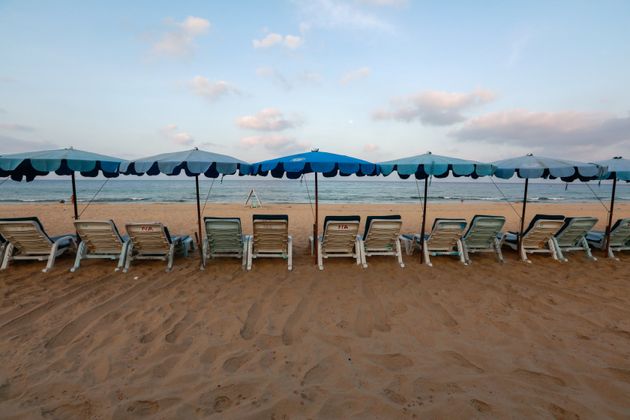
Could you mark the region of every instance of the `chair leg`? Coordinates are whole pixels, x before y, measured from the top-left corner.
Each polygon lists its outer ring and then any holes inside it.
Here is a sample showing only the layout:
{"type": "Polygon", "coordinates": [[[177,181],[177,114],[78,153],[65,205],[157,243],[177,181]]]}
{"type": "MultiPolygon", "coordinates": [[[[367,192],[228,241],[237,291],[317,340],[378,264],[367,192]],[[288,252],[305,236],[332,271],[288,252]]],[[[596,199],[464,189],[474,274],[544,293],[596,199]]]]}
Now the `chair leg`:
{"type": "Polygon", "coordinates": [[[288,270],[291,271],[292,271],[292,238],[289,234],[287,242],[288,254],[288,270]]]}
{"type": "MultiPolygon", "coordinates": [[[[166,272],[170,272],[172,269],[175,251],[175,245],[174,243],[170,245],[169,250],[167,257],[167,267],[166,272]]],[[[188,246],[185,241],[184,243],[183,241],[184,246],[188,246]]]]}
{"type": "Polygon", "coordinates": [[[397,255],[398,262],[401,267],[402,268],[406,267],[405,266],[403,262],[402,255],[402,249],[401,245],[400,240],[401,239],[397,238],[395,240],[397,255]]]}
{"type": "Polygon", "coordinates": [[[251,271],[252,267],[253,251],[253,240],[254,240],[253,236],[249,236],[248,239],[247,267],[247,271],[251,271]]]}
{"type": "Polygon", "coordinates": [[[247,264],[248,246],[248,236],[244,235],[243,235],[242,239],[243,243],[242,253],[241,260],[242,265],[242,269],[245,269],[247,264]]]}
{"type": "Polygon", "coordinates": [[[548,246],[551,252],[552,256],[553,259],[557,261],[560,260],[558,250],[555,244],[554,238],[550,238],[548,242],[548,246]]]}
{"type": "Polygon", "coordinates": [[[209,246],[208,241],[207,237],[203,239],[202,244],[202,249],[201,262],[200,269],[201,271],[205,270],[207,260],[208,244],[209,246]]]}
{"type": "Polygon", "coordinates": [[[73,266],[70,270],[70,272],[75,272],[80,266],[82,258],[84,257],[87,250],[86,249],[86,245],[84,241],[82,241],[79,245],[76,254],[75,261],[73,266]]]}
{"type": "Polygon", "coordinates": [[[466,245],[463,240],[461,241],[462,247],[462,251],[464,259],[467,265],[470,265],[471,263],[471,262],[467,246],[466,245]]]}
{"type": "Polygon", "coordinates": [[[130,267],[130,265],[133,259],[133,242],[129,241],[127,249],[127,254],[125,259],[125,263],[123,271],[125,273],[127,273],[130,267]]]}
{"type": "Polygon", "coordinates": [[[56,255],[59,245],[56,241],[52,246],[51,249],[50,253],[48,258],[46,267],[41,271],[45,273],[46,273],[50,271],[54,266],[56,255]]]}
{"type": "MultiPolygon", "coordinates": [[[[313,236],[309,236],[309,237],[310,253],[311,257],[314,253],[314,238],[313,236]]],[[[319,244],[319,241],[318,242],[319,244]]]]}
{"type": "Polygon", "coordinates": [[[319,270],[323,270],[324,269],[323,262],[323,247],[321,241],[318,240],[317,244],[318,254],[318,266],[319,270]]]}
{"type": "Polygon", "coordinates": [[[502,253],[501,245],[501,241],[499,239],[495,239],[494,241],[497,257],[500,263],[504,263],[504,259],[502,253]]]}
{"type": "Polygon", "coordinates": [[[0,266],[0,270],[6,270],[13,255],[14,246],[11,242],[6,247],[4,254],[4,258],[2,260],[2,265],[0,266]]]}
{"type": "Polygon", "coordinates": [[[552,243],[556,253],[558,260],[564,262],[568,262],[568,259],[565,257],[563,252],[556,238],[551,238],[550,240],[552,243]]]}
{"type": "Polygon", "coordinates": [[[428,244],[426,240],[426,238],[423,242],[422,250],[424,258],[425,264],[431,267],[432,267],[432,263],[431,262],[429,253],[428,248],[428,244]]]}
{"type": "Polygon", "coordinates": [[[367,264],[365,247],[365,243],[361,238],[360,243],[360,249],[362,266],[363,268],[367,268],[368,264],[367,264]]]}
{"type": "Polygon", "coordinates": [[[361,263],[361,248],[360,239],[358,235],[357,238],[355,240],[355,253],[356,265],[360,265],[361,263]]]}
{"type": "Polygon", "coordinates": [[[619,259],[615,257],[613,250],[611,246],[608,246],[607,250],[607,254],[608,258],[614,259],[618,261],[619,261],[619,259]]]}
{"type": "Polygon", "coordinates": [[[115,270],[116,272],[121,270],[124,266],[127,255],[128,248],[130,243],[129,240],[128,240],[123,243],[123,244],[121,252],[119,256],[118,262],[117,266],[115,270]]]}
{"type": "Polygon", "coordinates": [[[524,262],[531,263],[531,262],[527,257],[527,255],[525,247],[521,246],[521,251],[520,249],[521,256],[521,260],[524,262]]]}
{"type": "Polygon", "coordinates": [[[580,241],[585,252],[587,257],[588,258],[594,261],[597,261],[597,258],[593,256],[589,245],[585,237],[583,237],[580,241]]]}
{"type": "Polygon", "coordinates": [[[457,240],[457,245],[459,256],[460,262],[464,265],[468,265],[467,261],[466,263],[466,258],[464,248],[462,243],[461,240],[457,240]]]}

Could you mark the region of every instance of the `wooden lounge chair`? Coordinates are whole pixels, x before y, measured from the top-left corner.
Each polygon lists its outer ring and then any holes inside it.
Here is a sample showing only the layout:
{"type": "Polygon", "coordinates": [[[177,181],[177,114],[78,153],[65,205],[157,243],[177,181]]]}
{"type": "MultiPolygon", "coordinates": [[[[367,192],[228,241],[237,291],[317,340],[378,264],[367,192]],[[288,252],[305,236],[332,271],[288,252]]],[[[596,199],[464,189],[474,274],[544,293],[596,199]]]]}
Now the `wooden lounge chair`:
{"type": "Polygon", "coordinates": [[[167,261],[167,272],[172,269],[174,256],[176,251],[180,251],[187,257],[189,250],[195,249],[191,238],[187,235],[179,236],[171,236],[167,228],[162,223],[154,222],[152,223],[131,223],[126,225],[126,229],[129,236],[129,243],[126,256],[124,272],[128,272],[131,262],[137,259],[154,259],[167,261]]]}
{"type": "Polygon", "coordinates": [[[256,258],[280,258],[287,259],[288,271],[292,270],[292,238],[288,233],[288,215],[253,215],[253,235],[248,237],[247,270],[251,270],[252,264],[252,260],[256,258]]]}
{"type": "Polygon", "coordinates": [[[595,261],[596,259],[592,254],[586,238],[587,234],[599,220],[597,218],[589,217],[570,217],[565,219],[564,224],[560,230],[555,234],[553,238],[558,257],[562,261],[568,261],[563,253],[574,251],[584,251],[587,257],[595,261]]]}
{"type": "Polygon", "coordinates": [[[241,218],[209,217],[204,217],[204,223],[206,235],[203,240],[202,247],[202,260],[201,269],[203,270],[209,258],[224,257],[240,258],[244,269],[247,261],[247,237],[242,233],[241,218]]]}
{"type": "Polygon", "coordinates": [[[467,264],[461,240],[467,225],[466,220],[460,219],[436,218],[434,221],[431,232],[425,235],[423,241],[420,237],[420,234],[408,235],[403,235],[403,239],[405,243],[405,249],[408,254],[412,254],[415,247],[419,248],[423,253],[425,265],[432,266],[430,256],[457,256],[464,265],[467,264]]]}
{"type": "Polygon", "coordinates": [[[0,270],[6,269],[12,260],[28,260],[47,261],[47,266],[41,271],[48,272],[53,268],[56,257],[62,254],[72,247],[76,247],[76,244],[74,235],[66,235],[54,237],[50,237],[45,231],[41,223],[37,217],[20,218],[0,219],[0,235],[7,241],[0,270]]]}
{"type": "Polygon", "coordinates": [[[372,256],[396,256],[399,264],[404,269],[400,239],[400,232],[402,225],[402,221],[400,215],[388,215],[386,216],[367,216],[364,235],[359,238],[360,243],[362,264],[364,268],[367,268],[367,257],[372,256]]]}
{"type": "MultiPolygon", "coordinates": [[[[361,264],[361,250],[360,239],[358,235],[360,220],[360,216],[326,216],[324,220],[323,234],[318,237],[317,245],[318,249],[318,268],[323,271],[323,259],[334,257],[346,257],[355,258],[357,265],[361,264]]],[[[311,248],[311,256],[313,253],[313,236],[309,237],[311,248]]]]}
{"type": "MultiPolygon", "coordinates": [[[[606,251],[609,258],[619,259],[615,257],[614,252],[630,250],[630,218],[624,218],[616,221],[615,223],[611,228],[609,245],[606,251]]],[[[604,250],[605,244],[605,233],[600,231],[592,231],[587,234],[587,240],[590,245],[596,247],[597,249],[604,250]]]]}
{"type": "Polygon", "coordinates": [[[480,252],[494,252],[501,263],[505,262],[504,261],[501,250],[503,238],[502,230],[506,220],[504,216],[497,216],[475,215],[469,225],[468,229],[462,238],[462,242],[464,254],[467,263],[470,264],[471,262],[469,254],[480,252]]]}
{"type": "MultiPolygon", "coordinates": [[[[553,259],[558,260],[558,257],[553,237],[563,226],[565,217],[561,215],[551,215],[537,214],[531,221],[528,227],[523,233],[523,237],[520,255],[522,261],[531,262],[527,257],[527,253],[547,253],[552,255],[553,259]]],[[[504,244],[515,250],[518,250],[518,244],[519,234],[515,232],[510,232],[505,235],[504,244]]]]}
{"type": "Polygon", "coordinates": [[[81,220],[74,222],[75,228],[81,240],[77,252],[74,265],[69,271],[74,272],[80,267],[81,260],[86,259],[100,259],[119,260],[115,272],[123,268],[129,242],[128,238],[123,238],[112,220],[91,221],[81,220]]]}

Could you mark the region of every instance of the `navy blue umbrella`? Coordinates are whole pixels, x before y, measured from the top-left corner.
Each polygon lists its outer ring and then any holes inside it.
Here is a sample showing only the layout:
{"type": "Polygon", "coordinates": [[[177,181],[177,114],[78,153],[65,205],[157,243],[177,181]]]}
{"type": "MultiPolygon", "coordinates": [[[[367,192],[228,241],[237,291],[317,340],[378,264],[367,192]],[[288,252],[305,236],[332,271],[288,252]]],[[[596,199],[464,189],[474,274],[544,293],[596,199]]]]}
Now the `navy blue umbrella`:
{"type": "Polygon", "coordinates": [[[194,176],[196,184],[197,217],[198,221],[198,242],[202,238],[200,201],[199,192],[199,174],[211,178],[215,178],[225,175],[233,175],[238,171],[240,175],[247,175],[251,171],[248,163],[239,159],[226,155],[209,152],[195,148],[190,150],[156,155],[125,162],[120,166],[120,172],[126,175],[142,175],[146,174],[150,176],[157,175],[161,173],[171,176],[178,175],[183,171],[188,176],[194,176]]]}
{"type": "MultiPolygon", "coordinates": [[[[406,179],[413,175],[418,179],[424,179],[424,195],[423,210],[421,228],[421,238],[424,238],[426,223],[427,195],[428,191],[428,180],[430,176],[434,176],[438,178],[442,178],[452,175],[456,177],[466,176],[474,178],[491,175],[493,171],[492,165],[475,161],[437,155],[429,153],[378,163],[380,173],[387,176],[396,170],[400,178],[406,179]]],[[[422,262],[423,257],[423,253],[420,253],[422,262]]]]}
{"type": "Polygon", "coordinates": [[[28,183],[38,176],[44,176],[52,172],[58,175],[70,175],[72,180],[72,194],[75,219],[78,219],[75,172],[79,172],[82,176],[95,177],[100,173],[109,178],[118,176],[120,163],[125,162],[119,158],[78,150],[71,147],[70,148],[12,154],[0,156],[0,177],[10,177],[17,182],[25,179],[28,183]]]}
{"type": "Polygon", "coordinates": [[[313,228],[315,258],[317,258],[318,212],[318,173],[322,173],[324,177],[332,177],[337,175],[346,176],[354,175],[361,176],[373,176],[379,174],[376,164],[358,158],[325,152],[320,152],[317,148],[312,151],[258,162],[251,165],[251,175],[257,175],[266,176],[270,173],[275,178],[281,178],[285,176],[290,179],[297,179],[304,174],[314,173],[315,187],[315,221],[313,228]]]}
{"type": "Polygon", "coordinates": [[[554,179],[559,178],[566,182],[571,182],[577,179],[584,181],[596,179],[605,172],[605,168],[595,164],[579,162],[568,160],[537,156],[529,154],[524,156],[520,157],[496,161],[491,164],[495,167],[494,175],[503,179],[509,179],[515,174],[520,178],[525,178],[524,196],[523,201],[518,247],[518,251],[520,252],[525,220],[528,188],[528,183],[530,178],[537,178],[554,179]]]}

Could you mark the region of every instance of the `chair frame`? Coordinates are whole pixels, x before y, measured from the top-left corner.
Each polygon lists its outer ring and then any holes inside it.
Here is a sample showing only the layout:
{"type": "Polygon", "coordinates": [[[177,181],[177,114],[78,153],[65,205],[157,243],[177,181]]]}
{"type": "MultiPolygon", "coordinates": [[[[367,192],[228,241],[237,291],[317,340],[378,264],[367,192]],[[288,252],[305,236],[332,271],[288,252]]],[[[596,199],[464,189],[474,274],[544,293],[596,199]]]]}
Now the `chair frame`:
{"type": "Polygon", "coordinates": [[[74,222],[76,229],[81,241],[78,247],[74,264],[69,272],[74,272],[79,268],[83,259],[102,259],[119,260],[115,270],[116,272],[121,270],[124,266],[128,248],[130,243],[130,239],[124,239],[120,234],[115,224],[112,220],[79,220],[74,222]],[[81,235],[82,225],[87,225],[92,224],[109,225],[111,230],[106,233],[110,233],[112,237],[105,240],[113,239],[119,241],[121,249],[119,252],[95,252],[93,253],[89,252],[90,234],[81,235]]]}
{"type": "MultiPolygon", "coordinates": [[[[538,214],[533,217],[528,227],[523,233],[523,238],[520,253],[520,257],[523,262],[531,263],[526,254],[537,253],[543,253],[550,254],[554,260],[559,260],[557,250],[555,245],[554,236],[561,228],[564,223],[564,216],[558,215],[550,215],[538,214]],[[557,227],[546,228],[541,226],[542,223],[546,223],[557,224],[557,227]],[[546,244],[546,248],[541,247],[546,244]],[[531,237],[529,235],[538,235],[531,237]]],[[[516,244],[507,240],[507,234],[502,243],[514,250],[518,250],[519,235],[513,232],[509,232],[516,236],[516,244]]]]}
{"type": "MultiPolygon", "coordinates": [[[[617,220],[611,228],[610,236],[611,240],[606,250],[607,257],[619,261],[619,258],[615,256],[614,252],[630,250],[630,236],[625,236],[625,241],[617,240],[615,234],[617,229],[624,229],[630,227],[630,218],[623,218],[617,220]]],[[[593,234],[602,235],[597,239],[589,239],[587,234],[586,238],[588,243],[592,246],[596,247],[597,249],[604,250],[604,246],[606,241],[606,237],[605,232],[593,231],[588,234],[593,234]]]]}
{"type": "MultiPolygon", "coordinates": [[[[323,260],[329,258],[355,258],[357,266],[362,264],[362,259],[360,237],[358,234],[360,222],[360,216],[326,216],[324,223],[324,229],[322,235],[318,235],[317,245],[318,251],[318,259],[317,263],[320,270],[324,270],[323,260]],[[354,238],[353,242],[349,241],[351,237],[354,238]],[[351,248],[350,252],[346,251],[351,248]]],[[[309,236],[311,255],[313,255],[314,249],[313,236],[309,236]]]]}
{"type": "Polygon", "coordinates": [[[420,248],[423,255],[424,263],[432,268],[431,256],[457,256],[462,264],[467,265],[467,261],[464,248],[461,239],[466,228],[467,223],[465,219],[441,218],[435,218],[431,231],[422,238],[420,234],[415,234],[410,238],[407,236],[403,236],[407,253],[413,254],[414,245],[420,248]],[[460,224],[461,228],[459,232],[456,236],[451,235],[453,232],[444,231],[443,229],[436,231],[436,225],[444,223],[460,224]],[[431,241],[442,241],[436,247],[432,247],[431,241]]]}
{"type": "MultiPolygon", "coordinates": [[[[284,215],[268,215],[253,215],[253,235],[247,235],[247,271],[251,271],[252,267],[253,259],[260,258],[280,258],[287,259],[288,270],[292,271],[293,265],[292,236],[288,234],[288,216],[284,215]],[[263,234],[259,232],[257,238],[257,229],[262,229],[257,227],[263,224],[280,225],[285,225],[285,230],[283,231],[281,241],[286,244],[281,251],[274,250],[272,251],[258,250],[258,242],[260,242],[260,236],[263,236],[263,240],[267,239],[271,233],[263,234]]],[[[273,238],[279,240],[279,238],[273,238]]]]}
{"type": "Polygon", "coordinates": [[[387,216],[369,216],[366,221],[365,231],[363,236],[358,236],[360,247],[361,260],[363,268],[368,268],[367,257],[374,256],[395,256],[401,268],[405,267],[402,257],[402,249],[400,239],[400,231],[402,227],[402,220],[400,216],[396,215],[389,215],[387,216]],[[397,225],[396,233],[393,235],[394,229],[388,229],[382,230],[378,225],[397,225]]]}
{"type": "Polygon", "coordinates": [[[242,226],[240,218],[210,217],[204,217],[204,225],[205,235],[202,242],[202,260],[200,270],[204,270],[207,263],[208,259],[212,258],[223,257],[240,258],[243,270],[246,267],[248,250],[248,236],[242,233],[242,226]],[[218,223],[218,222],[238,224],[238,228],[240,237],[240,247],[238,251],[222,252],[215,252],[211,246],[211,238],[207,228],[209,220],[210,221],[218,223]]]}
{"type": "Polygon", "coordinates": [[[172,271],[174,256],[176,251],[176,247],[181,246],[185,257],[188,257],[188,252],[194,250],[194,244],[191,238],[187,236],[171,236],[166,227],[162,223],[156,222],[151,222],[147,223],[130,223],[126,224],[126,229],[129,236],[129,241],[123,272],[128,273],[132,260],[158,260],[167,261],[166,273],[172,271]],[[151,249],[147,251],[142,250],[138,253],[134,254],[134,250],[137,246],[136,242],[141,245],[144,239],[139,240],[134,238],[139,238],[143,235],[138,236],[133,233],[134,228],[139,228],[145,232],[151,232],[155,229],[160,232],[161,245],[166,246],[164,250],[156,249],[151,249]]]}
{"type": "Polygon", "coordinates": [[[501,216],[497,216],[475,215],[469,224],[467,231],[462,237],[461,241],[463,246],[464,256],[467,264],[471,264],[472,262],[469,254],[483,252],[494,252],[499,262],[504,263],[503,253],[501,249],[505,235],[501,231],[505,223],[505,217],[501,216]],[[475,245],[467,241],[474,235],[484,234],[483,227],[479,227],[479,231],[474,229],[478,229],[477,224],[486,220],[502,221],[498,230],[494,228],[489,231],[493,233],[492,238],[489,238],[490,243],[486,243],[486,245],[475,245]]]}
{"type": "Polygon", "coordinates": [[[598,219],[593,217],[570,217],[565,219],[564,225],[560,230],[553,238],[559,261],[567,262],[568,260],[564,255],[565,252],[579,251],[583,251],[590,260],[597,261],[597,258],[592,255],[586,236],[589,231],[598,221],[598,219]],[[561,245],[562,240],[562,236],[573,233],[575,237],[573,225],[580,222],[590,224],[588,228],[577,231],[579,232],[584,232],[572,242],[571,245],[561,245]]]}

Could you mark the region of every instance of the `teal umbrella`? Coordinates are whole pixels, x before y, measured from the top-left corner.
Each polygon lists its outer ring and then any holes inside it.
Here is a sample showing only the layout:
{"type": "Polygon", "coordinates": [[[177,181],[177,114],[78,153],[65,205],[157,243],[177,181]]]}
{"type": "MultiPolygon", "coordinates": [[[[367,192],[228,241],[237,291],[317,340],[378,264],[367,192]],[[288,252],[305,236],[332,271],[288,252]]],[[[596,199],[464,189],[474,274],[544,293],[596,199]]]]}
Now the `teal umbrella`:
{"type": "MultiPolygon", "coordinates": [[[[465,176],[475,178],[491,175],[493,171],[492,165],[475,161],[437,155],[429,153],[394,160],[378,163],[379,170],[382,175],[387,176],[396,170],[400,178],[406,179],[413,175],[418,179],[424,179],[424,196],[421,229],[421,238],[424,239],[426,224],[426,214],[427,204],[428,182],[429,177],[434,176],[438,178],[442,178],[452,175],[456,177],[465,176]]],[[[421,262],[423,258],[423,253],[421,253],[421,262]]]]}
{"type": "Polygon", "coordinates": [[[119,173],[119,167],[123,160],[118,158],[75,149],[71,147],[70,148],[12,154],[0,156],[0,177],[9,177],[16,181],[26,180],[28,183],[38,176],[44,176],[52,172],[58,175],[70,175],[72,182],[72,195],[75,219],[79,218],[77,204],[75,172],[79,172],[82,176],[95,177],[100,173],[108,178],[117,177],[119,173]]]}
{"type": "Polygon", "coordinates": [[[630,160],[624,159],[620,156],[618,156],[611,159],[594,162],[596,164],[607,168],[607,172],[602,177],[602,179],[612,179],[613,181],[609,214],[608,224],[606,228],[606,234],[605,249],[609,248],[608,247],[613,219],[613,213],[615,200],[617,180],[623,180],[630,183],[630,160]]]}

